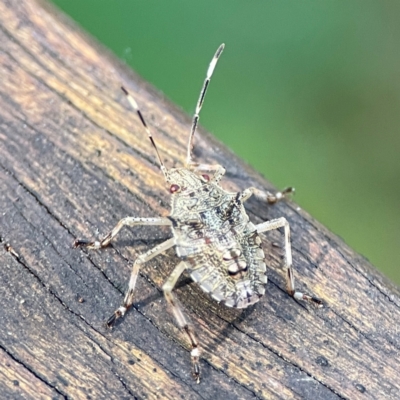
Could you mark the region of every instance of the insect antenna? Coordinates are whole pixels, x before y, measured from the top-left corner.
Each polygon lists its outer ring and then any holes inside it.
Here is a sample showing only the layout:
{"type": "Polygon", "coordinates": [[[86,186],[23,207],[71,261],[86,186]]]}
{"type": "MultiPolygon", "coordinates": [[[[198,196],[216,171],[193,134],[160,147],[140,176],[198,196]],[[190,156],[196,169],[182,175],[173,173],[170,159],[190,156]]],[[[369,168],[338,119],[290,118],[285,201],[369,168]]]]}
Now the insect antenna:
{"type": "Polygon", "coordinates": [[[209,66],[207,71],[207,75],[202,87],[198,101],[196,107],[195,113],[193,119],[192,124],[187,151],[187,165],[191,164],[192,160],[192,153],[194,142],[194,135],[198,124],[199,118],[199,114],[202,107],[208,86],[212,75],[218,60],[226,44],[221,44],[217,50],[209,66]]]}
{"type": "Polygon", "coordinates": [[[151,132],[139,108],[137,103],[131,94],[122,86],[121,85],[121,89],[126,96],[128,101],[132,107],[136,112],[137,113],[142,124],[147,133],[150,140],[156,152],[160,166],[161,171],[163,172],[165,176],[167,171],[163,163],[161,158],[157,147],[155,143],[151,132]]]}

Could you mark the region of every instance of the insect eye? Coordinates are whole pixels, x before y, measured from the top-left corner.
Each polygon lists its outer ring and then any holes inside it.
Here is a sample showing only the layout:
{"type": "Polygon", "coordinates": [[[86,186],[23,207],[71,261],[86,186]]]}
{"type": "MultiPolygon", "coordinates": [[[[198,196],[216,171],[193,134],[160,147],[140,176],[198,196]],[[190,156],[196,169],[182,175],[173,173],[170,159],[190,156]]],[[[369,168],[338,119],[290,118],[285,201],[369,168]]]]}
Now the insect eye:
{"type": "Polygon", "coordinates": [[[179,185],[175,184],[172,184],[170,187],[170,193],[175,193],[179,191],[181,190],[179,189],[181,189],[179,185]]]}
{"type": "Polygon", "coordinates": [[[202,175],[201,176],[201,177],[204,182],[209,182],[210,180],[210,179],[209,175],[204,174],[202,175]]]}

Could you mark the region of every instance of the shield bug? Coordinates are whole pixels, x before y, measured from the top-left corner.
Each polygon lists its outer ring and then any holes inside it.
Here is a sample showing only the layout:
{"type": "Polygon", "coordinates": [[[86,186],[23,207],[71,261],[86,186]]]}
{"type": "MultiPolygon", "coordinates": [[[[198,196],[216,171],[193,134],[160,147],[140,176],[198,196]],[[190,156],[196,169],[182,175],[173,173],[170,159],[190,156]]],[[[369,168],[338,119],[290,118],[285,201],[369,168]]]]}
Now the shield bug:
{"type": "Polygon", "coordinates": [[[199,119],[199,115],[213,71],[224,48],[223,43],[217,50],[210,64],[197,104],[188,141],[186,165],[184,167],[167,169],[163,163],[152,135],[134,98],[122,87],[127,99],[137,114],[155,150],[161,170],[168,185],[171,196],[171,211],[169,217],[125,217],[100,241],[75,240],[75,245],[95,249],[107,246],[124,226],[150,225],[169,226],[172,232],[172,237],[137,257],[133,265],[128,288],[122,304],[106,322],[110,328],[133,304],[135,286],[141,265],[174,246],[179,262],[164,284],[162,289],[178,325],[186,333],[191,349],[192,372],[198,383],[200,378],[199,355],[199,345],[193,327],[189,323],[173,292],[175,285],[185,270],[202,290],[210,294],[212,298],[228,307],[245,308],[257,302],[264,294],[267,281],[265,258],[261,245],[261,233],[280,228],[284,228],[284,267],[286,271],[286,283],[287,291],[293,298],[311,302],[318,306],[322,305],[320,300],[295,289],[290,240],[290,229],[287,220],[283,217],[254,225],[249,219],[243,204],[252,194],[259,200],[268,204],[275,204],[294,190],[290,188],[273,194],[251,187],[237,193],[231,193],[224,190],[219,183],[225,172],[224,166],[203,164],[192,161],[192,153],[194,138],[199,119]]]}

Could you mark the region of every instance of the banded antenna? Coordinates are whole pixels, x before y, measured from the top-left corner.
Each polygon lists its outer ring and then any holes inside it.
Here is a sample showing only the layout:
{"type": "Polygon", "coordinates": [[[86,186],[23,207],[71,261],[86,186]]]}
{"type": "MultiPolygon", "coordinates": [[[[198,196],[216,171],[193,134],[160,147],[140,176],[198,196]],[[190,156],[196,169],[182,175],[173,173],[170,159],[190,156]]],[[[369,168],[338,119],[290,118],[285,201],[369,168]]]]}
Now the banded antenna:
{"type": "Polygon", "coordinates": [[[157,147],[155,143],[151,132],[139,108],[137,103],[131,94],[122,86],[121,85],[122,92],[126,95],[127,99],[132,107],[136,112],[137,113],[142,124],[145,129],[152,144],[156,152],[160,166],[160,168],[166,178],[166,173],[167,171],[163,163],[161,158],[157,147]]]}
{"type": "Polygon", "coordinates": [[[207,71],[207,75],[200,93],[192,123],[191,131],[190,133],[187,151],[187,159],[186,164],[189,165],[192,163],[192,153],[194,142],[194,135],[198,124],[199,118],[199,114],[202,107],[208,86],[212,75],[218,60],[226,44],[221,44],[217,50],[209,66],[207,71]]]}

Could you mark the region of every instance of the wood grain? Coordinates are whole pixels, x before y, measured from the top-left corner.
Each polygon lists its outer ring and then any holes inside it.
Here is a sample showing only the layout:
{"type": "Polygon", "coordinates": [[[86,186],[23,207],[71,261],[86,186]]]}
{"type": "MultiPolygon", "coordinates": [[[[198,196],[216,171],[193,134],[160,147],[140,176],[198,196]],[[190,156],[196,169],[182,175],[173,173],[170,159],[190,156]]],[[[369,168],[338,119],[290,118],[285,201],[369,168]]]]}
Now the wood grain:
{"type": "MultiPolygon", "coordinates": [[[[124,230],[109,248],[99,251],[73,249],[74,238],[95,238],[107,232],[124,216],[168,216],[169,197],[152,148],[119,88],[122,83],[135,95],[153,131],[165,164],[170,167],[183,165],[190,119],[78,29],[74,24],[47,5],[30,0],[12,1],[0,0],[0,248],[1,272],[0,387],[2,398],[13,399],[383,399],[400,399],[399,363],[400,337],[400,301],[398,288],[389,282],[366,261],[291,201],[268,208],[254,200],[249,201],[249,216],[255,223],[284,215],[290,221],[297,286],[323,299],[325,307],[318,310],[297,303],[285,293],[282,265],[282,232],[272,232],[264,237],[270,276],[266,296],[253,308],[240,313],[216,304],[187,279],[180,282],[177,293],[198,334],[202,349],[202,381],[198,386],[190,375],[189,345],[168,312],[160,288],[178,261],[172,250],[146,264],[140,274],[135,307],[112,332],[104,327],[104,321],[121,302],[133,261],[137,255],[169,237],[168,228],[141,228],[124,230]]],[[[240,190],[253,185],[265,190],[272,187],[201,128],[194,145],[197,160],[221,163],[228,170],[222,186],[231,190],[240,190]]]]}

